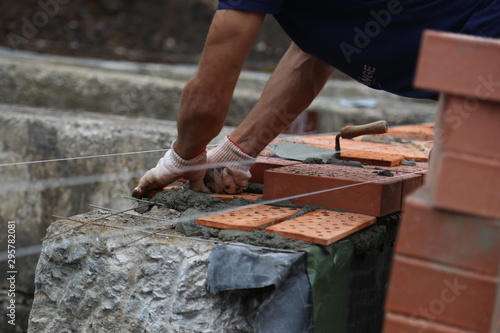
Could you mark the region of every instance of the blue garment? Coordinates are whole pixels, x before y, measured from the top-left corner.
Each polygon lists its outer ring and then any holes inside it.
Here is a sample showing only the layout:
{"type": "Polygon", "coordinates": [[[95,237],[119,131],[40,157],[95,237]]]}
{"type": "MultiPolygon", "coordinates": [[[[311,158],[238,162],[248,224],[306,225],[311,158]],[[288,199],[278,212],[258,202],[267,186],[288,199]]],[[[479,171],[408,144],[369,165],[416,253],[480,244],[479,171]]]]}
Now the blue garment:
{"type": "Polygon", "coordinates": [[[429,29],[491,37],[500,37],[500,0],[220,0],[218,8],[244,10],[273,14],[281,26],[290,37],[302,50],[319,58],[353,78],[370,87],[408,97],[438,99],[435,93],[414,89],[412,86],[423,29],[429,29]]]}

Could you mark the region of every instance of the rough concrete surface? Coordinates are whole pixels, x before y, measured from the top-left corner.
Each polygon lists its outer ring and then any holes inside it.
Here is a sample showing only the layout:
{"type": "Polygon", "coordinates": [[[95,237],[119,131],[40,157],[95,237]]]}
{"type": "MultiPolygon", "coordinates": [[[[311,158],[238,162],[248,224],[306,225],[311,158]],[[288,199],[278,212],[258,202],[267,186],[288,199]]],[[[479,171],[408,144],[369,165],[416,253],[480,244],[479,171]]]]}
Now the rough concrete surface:
{"type": "MultiPolygon", "coordinates": [[[[147,238],[142,233],[126,232],[106,227],[86,226],[73,230],[63,235],[46,240],[37,269],[35,298],[28,332],[220,332],[252,332],[252,324],[258,307],[270,291],[266,288],[260,290],[223,292],[212,295],[205,290],[205,284],[208,261],[214,242],[205,240],[176,238],[180,235],[168,228],[168,223],[160,227],[150,220],[135,216],[101,219],[108,212],[95,211],[74,217],[75,221],[90,221],[102,217],[98,222],[106,225],[133,228],[142,228],[163,234],[147,238]]],[[[81,224],[70,221],[61,221],[52,224],[47,235],[56,235],[81,224]]]]}

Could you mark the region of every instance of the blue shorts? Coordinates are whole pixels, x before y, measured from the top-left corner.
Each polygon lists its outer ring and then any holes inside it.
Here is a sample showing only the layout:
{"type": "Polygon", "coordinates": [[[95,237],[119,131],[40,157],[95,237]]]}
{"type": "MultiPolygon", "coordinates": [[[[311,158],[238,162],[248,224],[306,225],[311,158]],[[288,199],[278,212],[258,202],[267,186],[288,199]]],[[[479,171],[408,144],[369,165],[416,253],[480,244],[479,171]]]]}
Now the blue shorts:
{"type": "Polygon", "coordinates": [[[319,58],[364,84],[373,88],[387,91],[407,97],[437,99],[437,94],[414,89],[412,85],[423,31],[429,29],[490,37],[500,37],[500,0],[219,0],[219,9],[228,9],[245,10],[273,14],[285,31],[302,50],[319,58]]]}

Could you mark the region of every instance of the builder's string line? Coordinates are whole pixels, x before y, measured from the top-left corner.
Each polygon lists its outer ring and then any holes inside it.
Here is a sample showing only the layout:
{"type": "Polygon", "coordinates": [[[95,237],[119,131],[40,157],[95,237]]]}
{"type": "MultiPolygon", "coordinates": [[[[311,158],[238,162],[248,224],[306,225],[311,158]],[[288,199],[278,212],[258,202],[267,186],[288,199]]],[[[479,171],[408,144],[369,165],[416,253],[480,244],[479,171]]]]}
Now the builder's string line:
{"type": "MultiPolygon", "coordinates": [[[[38,164],[68,161],[111,157],[130,155],[163,152],[167,151],[169,149],[157,149],[155,150],[148,150],[132,152],[116,153],[96,155],[82,156],[43,160],[31,161],[16,162],[8,163],[0,163],[0,167],[19,166],[23,165],[38,164]]],[[[416,141],[404,143],[399,143],[396,145],[391,144],[376,146],[378,147],[368,146],[366,148],[354,149],[343,149],[342,152],[348,152],[363,151],[375,149],[397,149],[403,146],[412,145],[426,144],[430,143],[434,143],[434,139],[429,141],[416,141]]],[[[339,152],[332,149],[332,153],[337,153],[339,152]]],[[[207,147],[214,147],[217,145],[210,145],[207,147]]],[[[363,141],[358,141],[359,143],[363,143],[363,141]]],[[[321,136],[330,134],[320,134],[323,135],[321,136]]],[[[307,137],[311,137],[309,134],[307,137]]],[[[298,156],[299,159],[302,156],[298,156]]]]}
{"type": "MultiPolygon", "coordinates": [[[[206,216],[207,212],[196,216],[181,217],[174,220],[163,219],[156,217],[143,216],[135,214],[128,214],[127,212],[144,206],[161,205],[160,203],[153,202],[148,200],[125,197],[142,203],[142,205],[121,211],[119,211],[99,206],[91,205],[92,207],[112,212],[90,221],[82,221],[75,218],[61,217],[57,216],[62,221],[66,220],[80,223],[80,225],[68,229],[62,232],[44,238],[44,240],[58,237],[73,231],[87,225],[91,225],[106,228],[111,228],[123,231],[112,235],[107,238],[121,237],[132,232],[147,234],[142,237],[117,248],[123,247],[152,236],[158,236],[183,239],[189,240],[204,241],[212,243],[229,244],[227,243],[184,236],[173,235],[165,233],[150,231],[153,228],[165,228],[165,223],[169,223],[173,224],[191,221],[197,218],[206,216]],[[149,224],[142,227],[124,227],[97,222],[110,217],[121,215],[121,214],[144,218],[148,220],[159,220],[164,223],[149,224]]],[[[387,179],[377,179],[349,185],[304,193],[276,199],[259,201],[258,203],[235,207],[208,213],[210,215],[215,214],[228,213],[262,205],[270,205],[279,203],[285,201],[331,192],[378,182],[386,180],[387,179]]],[[[26,256],[36,254],[41,252],[42,247],[38,245],[19,249],[27,249],[20,254],[26,256]]],[[[420,170],[420,171],[393,176],[392,179],[406,177],[428,171],[426,170],[420,170]]],[[[78,241],[82,243],[91,239],[95,239],[95,236],[77,236],[78,241]]],[[[0,252],[0,262],[7,260],[7,252],[0,252]]],[[[76,240],[72,237],[72,244],[76,240]]]]}

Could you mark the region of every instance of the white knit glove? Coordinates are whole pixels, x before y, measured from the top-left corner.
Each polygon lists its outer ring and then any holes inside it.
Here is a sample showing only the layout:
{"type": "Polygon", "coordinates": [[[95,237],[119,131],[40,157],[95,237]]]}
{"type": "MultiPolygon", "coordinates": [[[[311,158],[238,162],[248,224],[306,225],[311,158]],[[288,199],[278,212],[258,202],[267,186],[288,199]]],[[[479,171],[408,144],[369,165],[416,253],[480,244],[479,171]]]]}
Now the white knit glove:
{"type": "Polygon", "coordinates": [[[205,151],[191,159],[187,160],[181,158],[171,147],[158,162],[156,166],[145,173],[145,174],[140,180],[138,185],[133,192],[133,196],[138,198],[147,196],[150,191],[163,189],[166,186],[182,177],[189,180],[190,187],[193,191],[204,192],[209,192],[205,186],[203,180],[206,170],[201,166],[206,163],[207,155],[205,151]]]}
{"type": "Polygon", "coordinates": [[[250,169],[257,159],[248,155],[235,143],[227,136],[225,140],[214,149],[208,151],[207,156],[208,163],[212,168],[207,171],[205,178],[205,183],[208,188],[214,192],[219,193],[226,193],[231,194],[240,193],[248,187],[248,182],[251,177],[250,169]]]}

